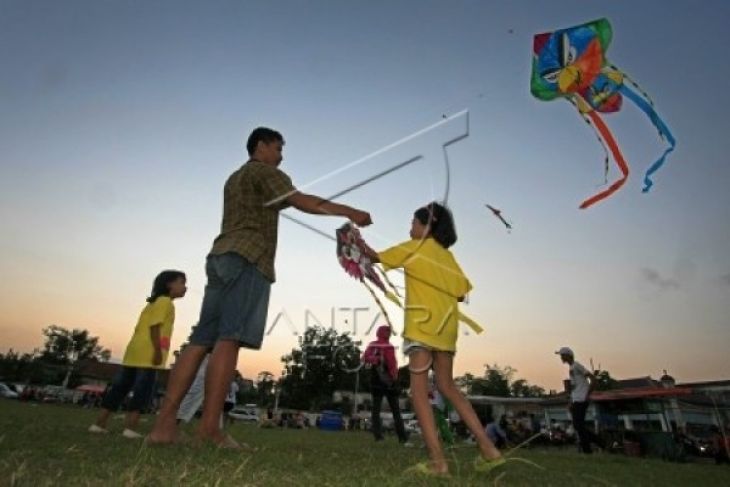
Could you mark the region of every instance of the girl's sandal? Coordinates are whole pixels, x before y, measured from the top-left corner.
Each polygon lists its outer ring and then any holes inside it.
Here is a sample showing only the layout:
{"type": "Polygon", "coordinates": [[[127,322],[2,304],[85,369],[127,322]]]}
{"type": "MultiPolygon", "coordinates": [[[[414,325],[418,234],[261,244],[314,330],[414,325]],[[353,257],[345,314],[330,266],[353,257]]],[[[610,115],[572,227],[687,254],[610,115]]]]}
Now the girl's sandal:
{"type": "Polygon", "coordinates": [[[478,456],[474,461],[474,466],[475,470],[481,473],[489,473],[494,469],[500,467],[506,463],[506,459],[500,456],[500,457],[493,459],[486,459],[482,456],[478,456]]]}
{"type": "Polygon", "coordinates": [[[429,462],[421,462],[405,470],[405,473],[410,474],[414,474],[442,478],[447,478],[451,475],[447,472],[438,472],[431,469],[429,462]]]}

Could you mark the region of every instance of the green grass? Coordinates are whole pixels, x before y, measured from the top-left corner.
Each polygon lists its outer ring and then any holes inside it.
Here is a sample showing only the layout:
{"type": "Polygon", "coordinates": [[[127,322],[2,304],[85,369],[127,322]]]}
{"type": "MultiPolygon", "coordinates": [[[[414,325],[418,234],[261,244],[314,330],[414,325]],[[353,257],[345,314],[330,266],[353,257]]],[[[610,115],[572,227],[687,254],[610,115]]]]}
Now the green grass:
{"type": "MultiPolygon", "coordinates": [[[[518,455],[542,466],[544,470],[514,461],[487,476],[473,471],[472,462],[477,452],[474,446],[456,448],[450,452],[452,480],[423,479],[403,472],[406,468],[426,458],[423,448],[403,448],[392,437],[377,445],[367,433],[331,432],[270,429],[260,429],[252,425],[235,424],[230,431],[233,436],[259,448],[253,455],[207,447],[176,446],[168,447],[147,447],[140,441],[121,438],[121,419],[113,419],[111,435],[92,435],[85,431],[98,412],[69,406],[27,404],[0,399],[0,485],[196,485],[248,485],[267,486],[306,485],[321,486],[360,485],[364,486],[401,485],[657,485],[730,485],[730,468],[711,464],[681,464],[603,454],[586,457],[564,450],[539,449],[521,450],[518,455]]],[[[149,430],[151,418],[147,418],[142,429],[149,430]]]]}

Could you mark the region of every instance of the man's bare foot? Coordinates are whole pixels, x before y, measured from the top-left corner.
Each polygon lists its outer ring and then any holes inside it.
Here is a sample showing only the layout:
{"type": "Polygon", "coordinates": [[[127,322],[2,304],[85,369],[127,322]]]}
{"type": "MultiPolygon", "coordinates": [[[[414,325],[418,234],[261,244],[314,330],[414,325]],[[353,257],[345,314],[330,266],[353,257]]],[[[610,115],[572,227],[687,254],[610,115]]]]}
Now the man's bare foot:
{"type": "Polygon", "coordinates": [[[200,444],[209,443],[218,446],[219,448],[235,450],[252,453],[256,450],[247,444],[238,442],[231,436],[220,431],[218,431],[211,433],[207,433],[199,430],[197,433],[197,439],[200,444]]]}
{"type": "Polygon", "coordinates": [[[431,469],[436,473],[442,475],[448,475],[448,465],[446,461],[445,460],[442,460],[438,461],[431,461],[430,464],[431,469]]]}
{"type": "Polygon", "coordinates": [[[158,417],[151,431],[145,440],[146,443],[152,445],[159,445],[174,444],[178,442],[178,431],[176,422],[174,417],[171,421],[166,420],[162,417],[158,417]]]}

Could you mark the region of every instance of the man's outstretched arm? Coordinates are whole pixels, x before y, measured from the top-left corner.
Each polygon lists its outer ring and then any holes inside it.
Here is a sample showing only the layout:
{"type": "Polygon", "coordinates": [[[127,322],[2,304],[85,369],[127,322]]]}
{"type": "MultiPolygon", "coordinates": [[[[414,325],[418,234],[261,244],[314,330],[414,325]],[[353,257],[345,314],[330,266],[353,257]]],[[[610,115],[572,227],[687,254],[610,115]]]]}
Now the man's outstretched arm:
{"type": "Polygon", "coordinates": [[[329,201],[314,195],[296,192],[286,198],[287,203],[299,210],[306,213],[321,215],[330,215],[346,217],[355,223],[360,226],[365,226],[370,225],[372,221],[369,213],[349,206],[336,203],[329,201]]]}

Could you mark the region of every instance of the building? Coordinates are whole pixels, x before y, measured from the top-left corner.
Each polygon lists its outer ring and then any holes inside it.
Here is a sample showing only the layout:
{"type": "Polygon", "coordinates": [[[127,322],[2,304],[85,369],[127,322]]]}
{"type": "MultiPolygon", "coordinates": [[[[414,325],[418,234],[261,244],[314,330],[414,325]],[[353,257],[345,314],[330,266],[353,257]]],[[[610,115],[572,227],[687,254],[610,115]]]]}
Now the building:
{"type": "MultiPolygon", "coordinates": [[[[677,384],[673,378],[666,373],[657,381],[648,376],[620,380],[613,390],[592,392],[591,403],[586,415],[586,421],[591,422],[596,431],[635,431],[680,432],[690,434],[704,434],[713,426],[727,429],[730,425],[730,380],[684,383],[677,384]]],[[[478,409],[486,410],[495,420],[503,415],[510,417],[529,416],[541,416],[545,425],[565,428],[572,422],[568,408],[570,400],[568,390],[561,393],[540,398],[520,398],[485,396],[468,396],[468,400],[478,409]]]]}

